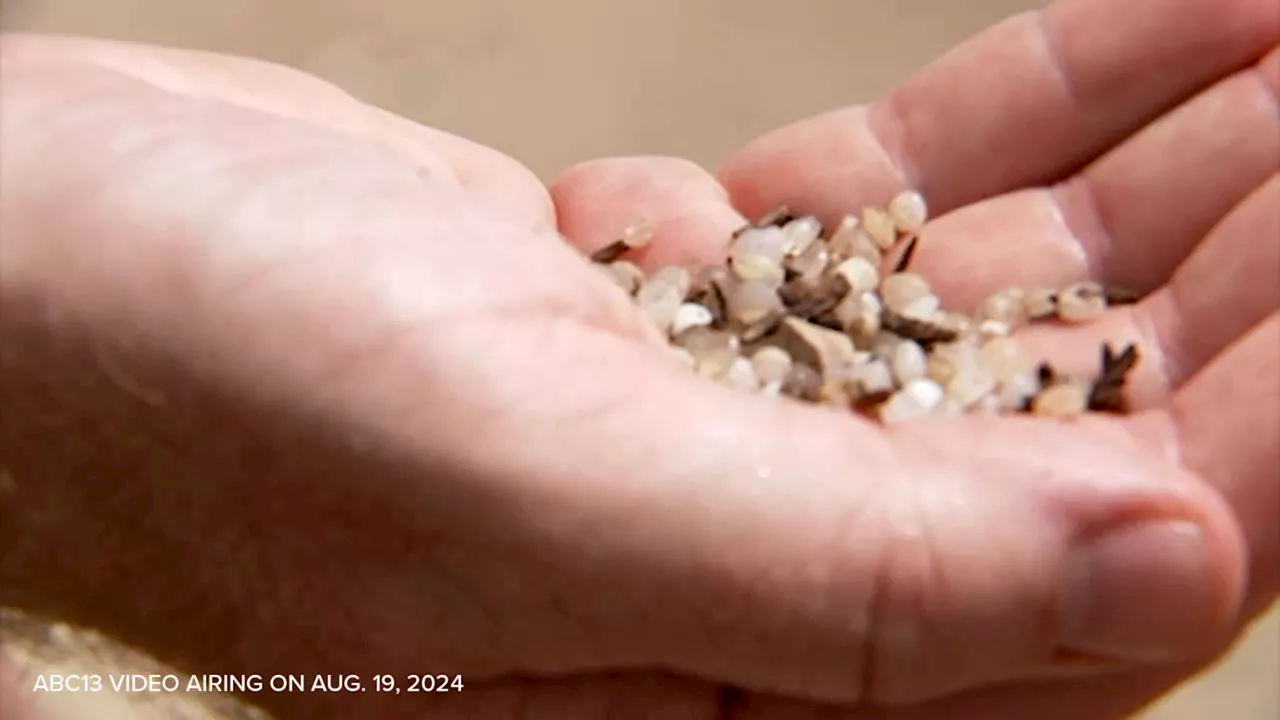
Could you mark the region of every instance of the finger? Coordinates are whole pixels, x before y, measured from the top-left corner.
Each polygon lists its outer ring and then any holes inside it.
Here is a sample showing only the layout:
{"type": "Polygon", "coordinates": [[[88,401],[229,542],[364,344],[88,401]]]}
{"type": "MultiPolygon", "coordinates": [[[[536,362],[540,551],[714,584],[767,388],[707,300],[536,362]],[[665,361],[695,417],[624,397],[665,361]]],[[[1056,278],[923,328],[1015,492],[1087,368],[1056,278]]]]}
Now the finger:
{"type": "Polygon", "coordinates": [[[926,228],[913,261],[915,269],[939,281],[941,295],[968,308],[998,288],[1021,284],[1060,285],[1091,277],[1147,292],[1163,284],[1175,268],[1225,215],[1276,171],[1280,156],[1280,117],[1276,109],[1280,78],[1263,79],[1280,72],[1280,50],[1270,56],[1263,66],[1234,75],[1160,120],[1054,191],[1032,190],[1001,196],[945,216],[926,228]]]}
{"type": "Polygon", "coordinates": [[[540,180],[528,169],[503,154],[460,137],[416,123],[361,102],[338,87],[308,73],[266,61],[207,52],[154,47],[130,43],[73,37],[6,34],[4,38],[4,62],[14,70],[38,66],[51,70],[83,75],[88,68],[106,69],[146,83],[166,92],[199,97],[305,122],[315,126],[379,144],[412,161],[435,178],[453,178],[469,189],[500,198],[521,217],[553,224],[552,206],[540,180]]]}
{"type": "Polygon", "coordinates": [[[580,164],[564,172],[549,184],[561,231],[574,246],[589,254],[616,240],[627,225],[640,220],[651,224],[655,235],[649,246],[629,257],[650,269],[669,264],[702,264],[723,262],[732,233],[747,221],[730,207],[725,189],[707,171],[687,160],[663,157],[630,157],[598,160],[580,164]]]}
{"type": "Polygon", "coordinates": [[[1145,0],[1118,8],[1107,0],[1061,0],[1042,12],[1021,15],[987,30],[939,60],[871,106],[839,110],[783,128],[748,145],[728,161],[720,174],[737,207],[750,217],[778,204],[800,207],[830,222],[859,203],[881,203],[904,184],[922,190],[937,214],[998,193],[1056,180],[1211,82],[1253,62],[1280,39],[1275,0],[1145,0]]]}
{"type": "Polygon", "coordinates": [[[1080,326],[1039,325],[1017,333],[1032,358],[1049,360],[1059,371],[1087,376],[1099,372],[1099,347],[1106,342],[1116,348],[1133,342],[1140,350],[1140,360],[1129,379],[1129,399],[1138,410],[1166,403],[1169,394],[1269,314],[1280,308],[1280,242],[1280,216],[1274,211],[1280,204],[1280,174],[1259,188],[1217,226],[1200,247],[1178,268],[1169,284],[1136,304],[1111,309],[1095,322],[1080,326]]]}
{"type": "Polygon", "coordinates": [[[1175,387],[1183,383],[1280,306],[1280,215],[1275,211],[1280,205],[1280,174],[1275,174],[1271,180],[1260,187],[1214,229],[1202,245],[1178,268],[1168,285],[1169,302],[1151,303],[1150,318],[1169,359],[1170,383],[1175,387]]]}
{"type": "Polygon", "coordinates": [[[1251,598],[1254,603],[1270,603],[1280,590],[1280,525],[1275,512],[1280,505],[1280,373],[1280,311],[1271,314],[1192,379],[1175,397],[1167,413],[1176,427],[1183,462],[1203,476],[1225,497],[1238,517],[1251,553],[1251,598]]]}
{"type": "Polygon", "coordinates": [[[1274,51],[1259,65],[1229,78],[1150,125],[1058,189],[1058,200],[1094,268],[1094,275],[1144,291],[1160,286],[1224,216],[1280,168],[1280,50],[1274,51]]]}
{"type": "Polygon", "coordinates": [[[1212,643],[1235,611],[1241,576],[1237,530],[1216,495],[1186,478],[1114,424],[1101,422],[1068,427],[1022,420],[929,424],[891,435],[845,415],[723,389],[672,368],[652,368],[647,356],[604,350],[589,365],[609,371],[578,378],[574,406],[598,409],[568,411],[548,397],[537,404],[551,414],[521,441],[539,452],[517,465],[524,471],[527,509],[566,538],[590,535],[596,563],[653,568],[622,580],[599,603],[647,618],[643,628],[611,626],[595,651],[594,662],[636,667],[661,666],[758,690],[841,701],[910,702],[1004,679],[1053,662],[1060,652],[1100,654],[1131,659],[1180,657],[1212,643]],[[572,466],[563,463],[565,436],[577,450],[572,466]],[[662,603],[651,603],[655,586],[666,588],[662,603]],[[1157,601],[1176,592],[1179,604],[1157,601]]]}

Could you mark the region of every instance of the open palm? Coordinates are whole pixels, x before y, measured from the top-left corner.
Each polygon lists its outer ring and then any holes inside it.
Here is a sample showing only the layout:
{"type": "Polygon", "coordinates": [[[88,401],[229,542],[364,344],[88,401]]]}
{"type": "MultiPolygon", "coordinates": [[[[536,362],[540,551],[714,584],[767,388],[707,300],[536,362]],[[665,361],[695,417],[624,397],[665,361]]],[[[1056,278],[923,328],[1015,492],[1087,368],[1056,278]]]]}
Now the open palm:
{"type": "Polygon", "coordinates": [[[465,692],[424,698],[316,694],[257,698],[282,713],[566,718],[832,717],[1110,716],[1140,705],[1200,664],[1157,664],[1213,655],[1243,600],[1250,617],[1275,598],[1280,309],[1276,98],[1280,72],[1274,2],[1149,2],[1149,12],[1075,0],[991,29],[875,104],[819,117],[751,143],[715,179],[687,162],[656,158],[603,160],[572,169],[546,189],[517,164],[493,152],[371,109],[318,82],[250,61],[78,41],[6,39],[4,160],[4,214],[6,292],[61,312],[111,352],[67,365],[67,341],[8,319],[30,342],[5,357],[10,408],[0,448],[26,486],[2,564],[10,603],[52,605],[205,671],[465,674],[465,692]],[[1151,293],[1089,328],[1038,330],[1027,341],[1062,366],[1092,363],[1100,339],[1141,344],[1137,417],[1066,426],[1021,418],[936,421],[887,432],[851,417],[737,393],[688,376],[658,352],[656,334],[560,237],[591,251],[639,213],[659,223],[646,264],[717,260],[742,219],[782,203],[831,219],[906,186],[919,187],[942,217],[925,231],[917,264],[947,301],[966,306],[998,286],[1104,277],[1151,293]],[[129,481],[106,499],[74,478],[85,463],[129,481]],[[129,430],[50,435],[49,405],[66,405],[63,422],[129,430]],[[1070,550],[1096,538],[1114,567],[1084,566],[1070,550]],[[1091,604],[1070,603],[1063,585],[1088,571],[1091,604]],[[47,387],[59,372],[77,379],[67,397],[47,387]],[[1106,533],[1145,519],[1160,532],[1106,533]]]}

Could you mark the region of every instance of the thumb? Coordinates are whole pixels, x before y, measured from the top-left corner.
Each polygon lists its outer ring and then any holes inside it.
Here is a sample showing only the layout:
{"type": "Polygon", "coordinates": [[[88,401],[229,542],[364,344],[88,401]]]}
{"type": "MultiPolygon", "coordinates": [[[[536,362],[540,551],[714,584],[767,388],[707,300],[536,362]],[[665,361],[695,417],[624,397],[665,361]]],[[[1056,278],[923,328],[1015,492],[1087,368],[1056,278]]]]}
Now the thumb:
{"type": "MultiPolygon", "coordinates": [[[[829,700],[901,704],[1034,674],[1079,673],[1081,655],[1121,662],[1180,660],[1213,648],[1238,607],[1243,572],[1239,532],[1221,498],[1144,440],[1155,421],[1092,421],[1063,426],[1027,418],[970,418],[923,423],[889,431],[843,413],[742,394],[672,370],[656,371],[618,349],[618,359],[594,363],[612,372],[578,379],[581,390],[612,397],[610,415],[539,437],[546,459],[560,456],[555,447],[571,438],[580,481],[604,488],[588,495],[599,553],[642,556],[650,572],[634,583],[661,585],[663,604],[644,608],[644,627],[619,628],[621,646],[646,649],[647,654],[622,661],[667,667],[751,688],[829,700]]],[[[697,196],[697,171],[684,164],[635,160],[577,168],[551,188],[570,238],[598,246],[611,202],[598,198],[602,188],[622,188],[660,228],[651,256],[715,256],[690,241],[685,251],[660,246],[695,225],[705,245],[708,229],[687,219],[715,200],[697,196]],[[576,212],[575,190],[592,184],[590,210],[576,212]]]]}
{"type": "Polygon", "coordinates": [[[891,433],[851,415],[717,386],[646,355],[650,350],[601,339],[592,350],[603,372],[579,372],[571,400],[542,402],[547,421],[512,423],[488,438],[511,451],[494,456],[516,464],[493,472],[520,477],[521,513],[576,547],[556,552],[581,563],[574,587],[588,588],[571,605],[570,616],[613,618],[592,627],[595,643],[571,666],[660,667],[755,690],[840,702],[907,703],[1030,676],[1080,673],[1080,657],[1099,657],[1101,665],[1192,659],[1219,643],[1238,605],[1242,580],[1240,539],[1232,517],[1214,493],[1144,447],[1123,425],[1102,421],[1068,427],[1021,417],[931,421],[891,433]]]}

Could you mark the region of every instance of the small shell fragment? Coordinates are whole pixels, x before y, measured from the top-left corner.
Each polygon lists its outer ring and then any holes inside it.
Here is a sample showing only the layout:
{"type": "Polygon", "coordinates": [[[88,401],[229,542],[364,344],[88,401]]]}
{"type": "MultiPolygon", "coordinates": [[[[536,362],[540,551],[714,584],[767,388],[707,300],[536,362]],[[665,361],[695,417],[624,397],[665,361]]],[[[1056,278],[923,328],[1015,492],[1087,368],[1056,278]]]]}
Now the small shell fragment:
{"type": "Polygon", "coordinates": [[[783,321],[779,337],[782,347],[796,360],[818,369],[824,377],[845,371],[856,363],[857,351],[851,338],[846,334],[816,325],[795,317],[789,317],[783,321]]]}

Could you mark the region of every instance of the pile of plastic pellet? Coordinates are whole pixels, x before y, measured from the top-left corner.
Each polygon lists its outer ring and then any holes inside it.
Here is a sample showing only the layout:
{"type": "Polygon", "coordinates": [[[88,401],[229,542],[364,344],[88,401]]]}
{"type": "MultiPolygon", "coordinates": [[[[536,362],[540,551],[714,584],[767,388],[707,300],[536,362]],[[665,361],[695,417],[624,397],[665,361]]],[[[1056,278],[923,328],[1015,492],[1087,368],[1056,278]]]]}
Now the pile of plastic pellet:
{"type": "Polygon", "coordinates": [[[970,314],[945,308],[926,279],[908,268],[927,215],[926,202],[918,192],[898,193],[885,208],[869,207],[846,217],[828,232],[813,216],[797,216],[782,208],[734,233],[726,263],[696,268],[667,266],[647,275],[625,256],[652,240],[652,232],[643,222],[627,227],[618,240],[594,253],[591,259],[635,300],[638,306],[668,337],[676,357],[697,374],[744,390],[845,407],[890,424],[924,417],[982,413],[1028,413],[1059,418],[1075,417],[1089,411],[1126,413],[1125,378],[1138,360],[1136,347],[1101,347],[1101,366],[1094,378],[1066,375],[1028,357],[1013,335],[1023,326],[1037,322],[1085,323],[1100,317],[1110,305],[1134,301],[1133,295],[1087,281],[1062,288],[1007,288],[988,297],[970,314]]]}

